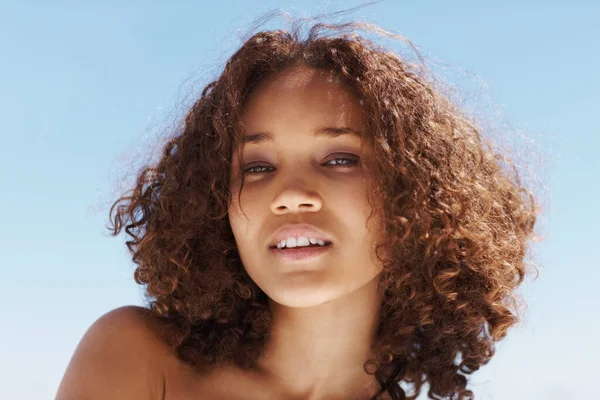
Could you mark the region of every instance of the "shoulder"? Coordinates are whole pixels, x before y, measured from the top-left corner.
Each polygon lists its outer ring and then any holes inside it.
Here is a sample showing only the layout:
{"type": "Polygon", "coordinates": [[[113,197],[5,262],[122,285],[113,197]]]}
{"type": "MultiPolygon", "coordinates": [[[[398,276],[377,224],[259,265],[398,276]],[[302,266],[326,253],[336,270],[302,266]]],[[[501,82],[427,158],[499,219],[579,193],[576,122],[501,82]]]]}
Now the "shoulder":
{"type": "Polygon", "coordinates": [[[142,347],[152,348],[161,345],[157,320],[152,315],[149,309],[132,305],[130,306],[124,306],[110,311],[100,317],[93,323],[88,332],[93,332],[98,331],[105,335],[109,335],[122,340],[134,339],[137,344],[142,347]]]}
{"type": "Polygon", "coordinates": [[[160,339],[158,325],[148,309],[135,306],[124,306],[108,312],[100,317],[89,327],[77,347],[71,359],[57,393],[56,400],[87,399],[162,399],[165,381],[165,370],[173,358],[169,349],[160,339]]]}
{"type": "Polygon", "coordinates": [[[108,312],[96,320],[90,327],[82,340],[86,339],[90,345],[108,345],[110,349],[115,349],[120,346],[129,353],[136,352],[142,359],[155,361],[159,358],[170,356],[170,352],[161,339],[161,329],[158,320],[151,313],[149,309],[137,306],[123,306],[108,312]]]}

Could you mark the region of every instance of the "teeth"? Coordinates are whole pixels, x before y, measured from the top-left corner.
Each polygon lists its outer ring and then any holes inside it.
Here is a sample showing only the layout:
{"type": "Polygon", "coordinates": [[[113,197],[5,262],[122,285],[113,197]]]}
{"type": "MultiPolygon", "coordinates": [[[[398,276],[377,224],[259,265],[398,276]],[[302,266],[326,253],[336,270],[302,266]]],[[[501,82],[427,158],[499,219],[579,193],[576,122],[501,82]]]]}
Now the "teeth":
{"type": "Polygon", "coordinates": [[[311,244],[317,244],[323,246],[325,245],[325,241],[312,238],[302,237],[295,238],[291,237],[286,239],[281,240],[276,246],[278,249],[287,248],[301,247],[308,246],[311,244]]]}
{"type": "MultiPolygon", "coordinates": [[[[310,244],[309,239],[305,237],[301,237],[297,238],[297,244],[295,244],[299,247],[304,246],[309,246],[310,244]]],[[[290,245],[289,244],[288,242],[289,247],[294,247],[290,245]]]]}

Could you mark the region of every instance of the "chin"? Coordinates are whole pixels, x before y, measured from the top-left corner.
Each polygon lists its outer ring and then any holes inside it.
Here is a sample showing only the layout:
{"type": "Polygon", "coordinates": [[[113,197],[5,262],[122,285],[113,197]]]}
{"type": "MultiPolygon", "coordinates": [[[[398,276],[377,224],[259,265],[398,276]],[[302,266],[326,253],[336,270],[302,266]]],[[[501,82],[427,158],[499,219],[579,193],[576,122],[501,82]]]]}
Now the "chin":
{"type": "MultiPolygon", "coordinates": [[[[358,267],[342,269],[340,265],[320,262],[294,265],[287,265],[260,263],[256,260],[251,260],[256,262],[247,263],[251,268],[245,268],[250,277],[255,283],[273,302],[285,307],[298,308],[318,307],[339,300],[350,300],[354,295],[363,296],[371,291],[376,290],[378,279],[374,279],[381,273],[381,268],[358,268],[358,267]]],[[[349,262],[345,261],[338,263],[352,266],[349,262]]],[[[370,260],[366,260],[358,265],[364,265],[370,260]]]]}
{"type": "Polygon", "coordinates": [[[310,285],[305,286],[296,284],[295,287],[287,287],[281,286],[274,290],[264,291],[273,302],[286,307],[295,308],[301,308],[316,307],[330,302],[345,295],[339,291],[330,289],[310,287],[310,285]]]}

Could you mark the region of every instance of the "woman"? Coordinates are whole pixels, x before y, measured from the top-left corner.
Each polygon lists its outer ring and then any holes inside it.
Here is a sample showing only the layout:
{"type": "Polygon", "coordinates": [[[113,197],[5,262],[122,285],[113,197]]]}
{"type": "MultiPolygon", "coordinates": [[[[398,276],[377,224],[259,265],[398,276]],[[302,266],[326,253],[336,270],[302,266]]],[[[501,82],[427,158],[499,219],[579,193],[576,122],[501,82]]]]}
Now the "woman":
{"type": "Polygon", "coordinates": [[[56,399],[335,399],[416,398],[425,382],[429,384],[429,398],[472,399],[465,376],[491,360],[495,345],[517,321],[513,295],[528,270],[524,259],[536,218],[536,204],[506,159],[494,151],[462,112],[440,94],[415,67],[361,37],[342,34],[350,27],[365,28],[363,24],[336,26],[316,24],[302,40],[298,31],[263,31],[249,38],[227,63],[220,77],[207,86],[188,114],[182,131],[165,146],[162,158],[142,171],[133,190],[120,198],[110,210],[113,234],[125,230],[132,239],[126,242],[136,264],[135,280],[146,287],[149,308],[125,307],[107,313],[92,325],[78,346],[59,389],[56,399]],[[339,35],[322,35],[325,29],[340,31],[339,35]]]}

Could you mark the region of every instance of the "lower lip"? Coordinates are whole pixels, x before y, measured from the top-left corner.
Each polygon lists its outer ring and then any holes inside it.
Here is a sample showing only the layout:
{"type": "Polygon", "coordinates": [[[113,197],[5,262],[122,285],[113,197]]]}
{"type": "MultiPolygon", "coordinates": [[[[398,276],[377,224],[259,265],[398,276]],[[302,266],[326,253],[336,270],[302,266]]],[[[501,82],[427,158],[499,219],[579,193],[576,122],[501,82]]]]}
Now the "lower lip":
{"type": "Polygon", "coordinates": [[[332,244],[328,244],[324,246],[314,247],[303,247],[284,250],[283,249],[273,248],[270,249],[275,255],[285,262],[304,261],[310,260],[315,258],[323,254],[330,249],[331,245],[332,244]]]}

